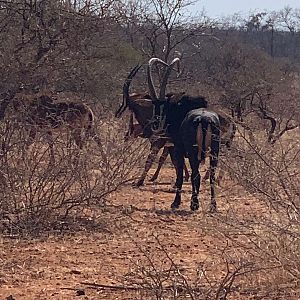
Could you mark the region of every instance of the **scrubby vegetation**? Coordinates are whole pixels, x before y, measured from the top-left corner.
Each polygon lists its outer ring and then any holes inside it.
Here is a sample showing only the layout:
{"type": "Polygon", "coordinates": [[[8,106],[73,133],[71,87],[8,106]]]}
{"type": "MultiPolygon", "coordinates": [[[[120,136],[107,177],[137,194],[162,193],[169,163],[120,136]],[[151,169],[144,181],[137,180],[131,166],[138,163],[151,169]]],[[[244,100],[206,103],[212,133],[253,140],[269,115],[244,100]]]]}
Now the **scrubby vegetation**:
{"type": "MultiPolygon", "coordinates": [[[[45,236],[48,232],[59,234],[68,232],[76,235],[84,226],[82,219],[92,220],[95,212],[107,216],[107,202],[114,192],[135,178],[149,147],[147,142],[139,140],[124,142],[127,121],[114,120],[113,112],[121,100],[122,85],[131,67],[138,63],[146,63],[150,57],[159,57],[169,62],[179,52],[182,56],[182,69],[178,77],[171,77],[169,89],[207,96],[211,107],[220,107],[234,117],[239,128],[231,151],[223,157],[221,164],[230,178],[240,189],[243,199],[255,199],[261,206],[256,215],[246,216],[231,207],[212,218],[203,213],[204,235],[227,241],[199,267],[183,272],[184,267],[168,251],[168,239],[149,234],[151,242],[156,244],[156,250],[144,248],[129,229],[119,228],[122,233],[127,232],[130,240],[143,256],[141,260],[131,259],[131,271],[122,277],[122,288],[135,291],[139,296],[151,299],[257,299],[298,299],[300,272],[300,175],[299,110],[300,88],[300,9],[286,7],[276,12],[259,12],[246,18],[236,15],[220,20],[213,20],[203,14],[190,15],[191,2],[179,0],[138,0],[134,1],[112,0],[86,1],[21,0],[17,1],[0,1],[0,66],[1,70],[0,99],[0,248],[12,238],[22,239],[45,236]],[[84,148],[79,150],[72,142],[67,131],[57,134],[54,142],[55,162],[49,165],[49,148],[42,134],[28,147],[28,121],[16,116],[12,102],[13,98],[22,96],[35,97],[43,93],[56,101],[79,101],[87,104],[93,109],[102,147],[90,139],[84,148]],[[214,259],[218,270],[214,273],[214,259]]],[[[146,74],[142,71],[133,84],[133,89],[140,92],[146,91],[146,74]]],[[[130,206],[121,209],[124,217],[130,218],[135,209],[130,206]]],[[[0,268],[0,279],[8,269],[7,264],[0,268]]],[[[162,197],[159,191],[153,197],[162,197]]],[[[187,217],[185,222],[195,223],[187,217]]]]}

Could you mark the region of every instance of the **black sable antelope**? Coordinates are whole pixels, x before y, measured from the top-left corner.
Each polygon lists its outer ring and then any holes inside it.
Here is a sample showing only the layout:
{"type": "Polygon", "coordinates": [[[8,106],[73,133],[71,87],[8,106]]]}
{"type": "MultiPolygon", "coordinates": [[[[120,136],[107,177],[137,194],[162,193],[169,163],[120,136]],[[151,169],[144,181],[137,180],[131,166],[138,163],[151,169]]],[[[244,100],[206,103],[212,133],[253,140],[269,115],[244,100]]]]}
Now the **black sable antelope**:
{"type": "Polygon", "coordinates": [[[18,96],[12,99],[12,106],[13,112],[25,125],[29,132],[29,139],[27,142],[27,146],[33,143],[38,132],[44,132],[50,149],[50,160],[54,162],[54,143],[52,133],[55,130],[61,130],[66,127],[71,133],[71,135],[77,146],[81,149],[84,145],[88,137],[90,137],[100,145],[100,140],[95,131],[95,120],[93,112],[90,107],[82,103],[72,102],[55,102],[48,96],[42,95],[31,99],[25,98],[18,96]]]}
{"type": "MultiPolygon", "coordinates": [[[[126,139],[130,136],[138,136],[149,139],[151,145],[150,148],[150,152],[147,158],[143,173],[135,184],[137,186],[141,186],[143,183],[160,149],[164,148],[156,171],[150,180],[153,181],[157,179],[159,172],[169,153],[173,152],[174,146],[172,140],[165,135],[159,135],[153,134],[152,125],[153,107],[151,97],[148,93],[135,93],[129,94],[129,89],[132,79],[137,73],[141,66],[138,65],[132,69],[127,77],[123,86],[123,102],[114,115],[118,118],[121,117],[124,111],[128,108],[131,113],[130,117],[129,128],[125,136],[126,139]],[[133,124],[133,114],[137,121],[139,124],[133,124]]],[[[207,101],[202,97],[193,97],[179,93],[180,94],[170,93],[166,96],[172,101],[193,101],[195,107],[207,107],[207,101]]],[[[189,174],[185,164],[184,163],[185,179],[188,180],[189,174]]],[[[176,170],[177,170],[176,163],[173,159],[173,154],[171,158],[176,170]]]]}
{"type": "Polygon", "coordinates": [[[217,207],[215,197],[215,173],[218,162],[218,158],[220,146],[220,122],[218,114],[205,108],[195,109],[192,102],[172,102],[167,99],[165,93],[168,78],[174,65],[180,62],[178,58],[174,59],[170,65],[157,58],[153,58],[149,60],[148,69],[148,81],[150,93],[154,107],[153,117],[154,121],[152,127],[155,134],[168,134],[174,143],[174,160],[176,161],[177,169],[176,187],[177,187],[175,198],[171,206],[174,209],[179,207],[181,203],[181,190],[183,182],[183,165],[185,155],[188,159],[192,170],[191,178],[192,186],[191,209],[195,210],[199,209],[199,202],[198,198],[201,180],[199,170],[200,163],[204,163],[208,150],[210,153],[210,175],[211,196],[210,211],[215,212],[217,207]],[[151,69],[153,65],[159,63],[165,65],[166,69],[161,84],[159,95],[158,97],[153,83],[151,69]]]}
{"type": "MultiPolygon", "coordinates": [[[[151,126],[153,111],[151,96],[146,93],[133,93],[129,94],[129,89],[131,81],[141,66],[138,65],[132,69],[125,81],[123,87],[123,102],[114,115],[119,118],[120,118],[125,110],[128,108],[131,113],[130,116],[129,127],[124,139],[131,137],[140,137],[149,138],[151,145],[150,153],[147,159],[143,173],[135,184],[137,186],[142,185],[160,149],[164,148],[159,160],[158,166],[150,181],[156,180],[163,165],[169,153],[173,151],[174,147],[172,140],[158,135],[154,135],[151,126]],[[138,124],[134,124],[133,117],[137,120],[138,124]]],[[[181,93],[170,93],[166,94],[166,101],[170,102],[179,106],[187,106],[193,108],[207,108],[207,102],[203,97],[199,96],[195,97],[187,95],[183,92],[181,93]]],[[[217,111],[220,121],[222,135],[221,136],[221,145],[227,147],[225,148],[230,149],[235,133],[236,127],[231,117],[221,110],[217,111]]],[[[189,174],[186,165],[184,164],[185,181],[189,180],[189,174]]],[[[203,179],[204,180],[209,179],[209,169],[203,179]]],[[[217,180],[220,182],[223,174],[222,169],[217,180]]],[[[171,158],[176,169],[176,163],[171,154],[171,158]]]]}

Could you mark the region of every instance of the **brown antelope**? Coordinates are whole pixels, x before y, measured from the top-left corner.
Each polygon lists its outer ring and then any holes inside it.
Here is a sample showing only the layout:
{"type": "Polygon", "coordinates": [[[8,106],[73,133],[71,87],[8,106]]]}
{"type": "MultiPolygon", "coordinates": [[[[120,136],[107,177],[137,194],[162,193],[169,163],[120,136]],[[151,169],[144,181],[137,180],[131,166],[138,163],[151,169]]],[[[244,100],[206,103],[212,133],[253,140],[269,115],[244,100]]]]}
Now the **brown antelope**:
{"type": "Polygon", "coordinates": [[[211,198],[210,211],[215,212],[217,207],[215,197],[215,173],[218,162],[219,151],[221,142],[221,133],[223,127],[223,143],[229,148],[235,131],[235,124],[224,115],[219,115],[215,112],[211,111],[206,108],[197,108],[192,99],[181,97],[179,101],[170,101],[165,92],[168,78],[174,65],[179,62],[178,58],[174,59],[170,65],[157,58],[152,58],[149,62],[147,72],[149,89],[153,105],[153,116],[151,128],[154,136],[166,136],[171,139],[174,144],[174,149],[171,155],[176,162],[177,170],[176,186],[177,188],[175,198],[171,206],[174,209],[179,207],[181,202],[181,191],[183,180],[183,171],[184,157],[188,157],[192,171],[192,188],[191,209],[196,211],[199,207],[199,202],[198,198],[201,180],[199,170],[199,165],[204,162],[208,152],[210,153],[210,164],[209,173],[211,189],[211,198]],[[153,65],[159,63],[167,67],[161,83],[158,97],[153,83],[151,70],[153,65]],[[230,126],[232,130],[228,130],[230,126]]]}
{"type": "Polygon", "coordinates": [[[43,95],[28,99],[27,97],[17,96],[12,99],[12,107],[14,112],[19,120],[25,123],[26,128],[29,132],[29,139],[27,142],[27,146],[33,143],[38,132],[44,132],[50,149],[50,161],[54,161],[54,144],[52,132],[55,130],[61,130],[63,127],[69,130],[77,146],[81,149],[89,136],[99,144],[100,144],[100,140],[95,131],[95,120],[93,112],[90,107],[83,103],[71,102],[54,102],[48,95],[43,95]]]}
{"type": "Polygon", "coordinates": [[[201,179],[199,171],[199,164],[204,162],[209,149],[210,154],[210,174],[211,198],[210,211],[214,212],[216,208],[215,191],[214,187],[215,183],[215,172],[217,165],[220,146],[220,121],[217,113],[210,111],[205,108],[195,109],[191,103],[187,101],[174,103],[166,100],[165,92],[168,78],[174,65],[179,62],[179,58],[175,58],[170,65],[163,61],[157,58],[152,58],[149,62],[147,71],[149,88],[154,107],[153,116],[154,121],[153,130],[156,134],[165,134],[171,137],[174,144],[174,156],[177,162],[176,195],[171,207],[173,209],[178,208],[181,203],[181,190],[183,182],[183,170],[184,156],[188,157],[192,171],[191,179],[192,185],[191,209],[195,210],[199,209],[199,202],[198,198],[201,179]],[[159,63],[167,67],[160,86],[159,97],[157,94],[153,82],[151,69],[153,65],[159,63]]]}
{"type": "MultiPolygon", "coordinates": [[[[125,82],[123,88],[123,101],[116,113],[116,117],[120,117],[127,107],[130,111],[129,127],[124,139],[131,137],[145,137],[149,138],[151,145],[150,153],[147,159],[144,171],[136,184],[137,186],[142,185],[148,172],[160,149],[163,147],[163,151],[156,170],[150,181],[153,181],[157,179],[160,171],[170,151],[173,151],[174,146],[170,139],[167,142],[165,138],[157,139],[151,139],[152,134],[150,125],[153,111],[153,108],[150,95],[146,93],[133,93],[129,95],[129,87],[132,79],[140,67],[138,66],[132,69],[125,82]],[[138,123],[139,124],[134,124],[133,119],[135,117],[138,123]]],[[[221,110],[217,110],[221,126],[221,145],[226,146],[229,150],[232,143],[236,129],[235,125],[231,117],[221,110]]],[[[193,107],[197,108],[202,107],[207,107],[207,102],[202,96],[194,97],[186,95],[183,91],[182,93],[170,93],[166,94],[167,101],[174,102],[194,102],[193,107]]],[[[189,177],[189,173],[185,163],[184,165],[185,179],[187,181],[189,177]]],[[[217,181],[220,183],[223,173],[221,169],[217,181]]],[[[204,181],[209,178],[209,169],[203,178],[204,181]]],[[[176,162],[173,161],[174,165],[176,169],[176,162]]]]}
{"type": "MultiPolygon", "coordinates": [[[[129,128],[125,136],[127,138],[132,135],[134,136],[138,136],[149,139],[150,143],[150,152],[147,158],[143,173],[135,184],[137,186],[141,186],[143,183],[154,161],[158,154],[159,150],[163,148],[163,152],[159,160],[159,163],[156,171],[150,180],[153,181],[157,179],[159,172],[169,153],[173,151],[174,146],[171,140],[165,136],[161,137],[157,135],[153,135],[151,124],[153,106],[151,98],[149,94],[145,93],[138,94],[138,93],[129,94],[129,89],[132,79],[139,69],[139,65],[132,69],[127,77],[123,86],[123,102],[114,115],[119,119],[127,107],[131,113],[130,117],[129,128]],[[133,116],[135,117],[138,123],[137,125],[133,124],[133,116]]],[[[195,102],[197,107],[202,107],[208,105],[205,99],[201,97],[194,97],[195,102]]],[[[170,93],[167,96],[174,101],[178,98],[182,98],[183,93],[178,94],[170,93]]],[[[185,178],[187,182],[189,175],[186,165],[184,164],[185,178]]],[[[171,157],[171,158],[176,170],[176,163],[171,157]]],[[[185,95],[184,97],[193,98],[193,97],[185,95]]]]}

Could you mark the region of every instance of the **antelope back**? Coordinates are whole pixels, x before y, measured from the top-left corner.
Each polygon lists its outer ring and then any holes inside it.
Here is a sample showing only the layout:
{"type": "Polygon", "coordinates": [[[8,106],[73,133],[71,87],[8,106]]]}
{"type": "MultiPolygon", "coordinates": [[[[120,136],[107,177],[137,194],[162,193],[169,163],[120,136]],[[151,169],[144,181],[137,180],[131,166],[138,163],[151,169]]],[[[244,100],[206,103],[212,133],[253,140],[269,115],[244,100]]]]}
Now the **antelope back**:
{"type": "Polygon", "coordinates": [[[90,107],[83,103],[71,102],[54,102],[53,99],[46,95],[42,95],[40,96],[31,97],[25,96],[17,96],[12,102],[13,110],[16,112],[20,119],[32,125],[37,125],[42,128],[46,127],[49,129],[55,129],[65,125],[71,128],[83,127],[84,128],[92,126],[94,122],[94,115],[90,107]]]}

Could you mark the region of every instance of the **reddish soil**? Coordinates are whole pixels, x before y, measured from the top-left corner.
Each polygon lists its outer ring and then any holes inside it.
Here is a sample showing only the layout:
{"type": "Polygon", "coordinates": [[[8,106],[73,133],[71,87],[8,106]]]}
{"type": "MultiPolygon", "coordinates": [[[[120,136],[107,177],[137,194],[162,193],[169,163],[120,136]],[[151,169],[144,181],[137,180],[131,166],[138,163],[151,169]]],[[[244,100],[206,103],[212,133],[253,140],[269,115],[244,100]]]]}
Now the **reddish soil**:
{"type": "MultiPolygon", "coordinates": [[[[173,170],[166,168],[161,175],[158,184],[148,184],[137,190],[128,185],[111,195],[107,200],[107,208],[95,209],[94,214],[89,220],[90,224],[78,232],[63,235],[50,234],[46,237],[36,239],[4,238],[0,239],[0,299],[38,299],[157,299],[144,287],[151,284],[151,275],[155,279],[176,266],[181,273],[179,281],[184,277],[188,280],[188,285],[193,286],[198,278],[199,284],[208,294],[207,299],[216,299],[209,295],[209,289],[217,291],[213,284],[221,281],[226,276],[226,261],[230,263],[230,268],[247,255],[247,249],[239,246],[233,242],[239,240],[247,244],[247,233],[250,225],[256,226],[254,221],[268,213],[267,207],[249,195],[240,187],[227,178],[218,190],[218,213],[211,215],[206,213],[209,199],[209,183],[202,184],[201,198],[203,199],[201,210],[195,213],[189,212],[190,185],[185,183],[182,207],[174,213],[169,208],[174,196],[170,188],[173,181],[173,170]],[[143,289],[135,283],[144,282],[143,289]],[[124,291],[123,286],[129,286],[132,288],[124,291]],[[93,286],[92,283],[108,286],[93,286]],[[199,272],[205,268],[206,272],[199,272]]],[[[271,283],[269,279],[263,277],[258,283],[256,274],[255,276],[237,278],[238,284],[232,284],[235,289],[228,299],[299,299],[299,289],[292,288],[291,292],[284,294],[280,285],[275,294],[265,292],[271,283]],[[259,285],[264,286],[264,292],[260,292],[259,285]]],[[[187,294],[175,299],[191,299],[187,294]]],[[[249,249],[253,246],[249,242],[249,249]]]]}

